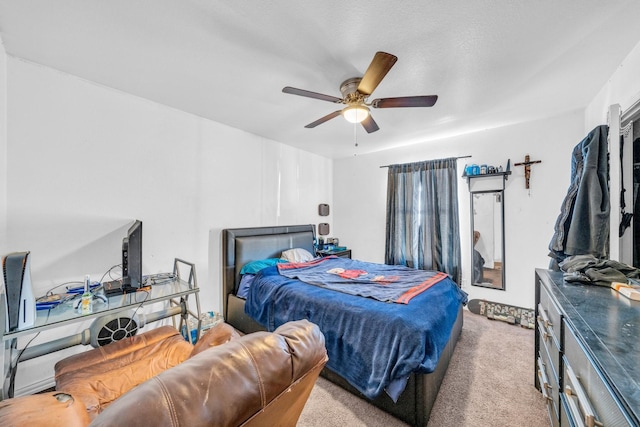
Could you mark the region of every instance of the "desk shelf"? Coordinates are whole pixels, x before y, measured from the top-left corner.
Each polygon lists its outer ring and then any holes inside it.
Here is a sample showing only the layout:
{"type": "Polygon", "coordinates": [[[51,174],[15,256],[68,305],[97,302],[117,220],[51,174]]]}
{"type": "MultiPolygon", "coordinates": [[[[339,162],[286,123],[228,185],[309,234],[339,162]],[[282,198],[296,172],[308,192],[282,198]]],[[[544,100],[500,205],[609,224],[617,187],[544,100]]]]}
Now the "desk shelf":
{"type": "Polygon", "coordinates": [[[0,400],[13,396],[13,381],[11,377],[11,371],[19,362],[42,356],[66,348],[81,344],[86,345],[92,343],[91,330],[87,329],[77,334],[22,349],[17,349],[17,341],[19,337],[36,334],[48,330],[100,318],[130,311],[136,311],[143,307],[157,303],[168,303],[169,307],[145,315],[147,323],[171,317],[175,328],[180,330],[190,316],[198,320],[198,332],[200,328],[200,311],[199,290],[195,273],[195,265],[176,259],[174,263],[174,279],[160,284],[155,284],[147,291],[140,291],[108,297],[106,302],[98,301],[93,304],[93,313],[82,315],[74,307],[75,300],[64,303],[48,310],[38,310],[34,326],[10,332],[5,332],[4,325],[5,312],[4,305],[0,304],[0,316],[3,320],[0,326],[0,333],[4,350],[0,354],[0,363],[3,367],[3,384],[0,393],[0,400]],[[179,265],[186,265],[189,269],[189,277],[187,282],[180,277],[179,265]],[[189,309],[189,300],[191,295],[195,296],[196,312],[189,309]],[[177,326],[175,316],[181,316],[177,326]]]}

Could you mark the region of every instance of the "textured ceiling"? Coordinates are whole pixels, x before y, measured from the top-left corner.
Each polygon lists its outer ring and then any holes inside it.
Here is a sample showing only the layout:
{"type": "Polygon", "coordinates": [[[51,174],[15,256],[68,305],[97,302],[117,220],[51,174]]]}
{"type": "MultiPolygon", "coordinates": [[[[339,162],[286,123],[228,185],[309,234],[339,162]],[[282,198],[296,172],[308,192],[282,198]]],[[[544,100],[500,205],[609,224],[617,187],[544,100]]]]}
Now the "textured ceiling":
{"type": "Polygon", "coordinates": [[[375,0],[366,2],[326,1],[92,0],[0,0],[0,36],[9,55],[47,66],[305,150],[337,158],[550,116],[585,107],[640,39],[640,3],[636,0],[549,0],[401,1],[375,0]],[[436,94],[440,97],[433,108],[372,109],[380,131],[370,134],[338,117],[311,130],[303,126],[337,109],[332,103],[281,93],[285,85],[339,97],[339,84],[347,78],[361,76],[378,50],[395,54],[398,61],[370,98],[436,94]]]}

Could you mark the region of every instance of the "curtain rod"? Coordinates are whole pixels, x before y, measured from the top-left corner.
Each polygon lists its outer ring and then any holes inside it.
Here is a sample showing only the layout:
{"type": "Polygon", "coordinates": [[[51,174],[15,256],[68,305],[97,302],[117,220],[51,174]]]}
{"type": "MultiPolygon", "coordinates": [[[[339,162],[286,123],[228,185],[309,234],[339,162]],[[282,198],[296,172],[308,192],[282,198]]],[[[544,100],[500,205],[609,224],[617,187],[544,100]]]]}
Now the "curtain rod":
{"type": "MultiPolygon", "coordinates": [[[[456,160],[459,159],[465,158],[469,158],[473,156],[469,155],[465,155],[467,156],[461,156],[455,157],[456,160]]],[[[398,164],[394,164],[390,165],[385,165],[379,167],[381,168],[387,168],[392,166],[396,166],[398,164]]]]}

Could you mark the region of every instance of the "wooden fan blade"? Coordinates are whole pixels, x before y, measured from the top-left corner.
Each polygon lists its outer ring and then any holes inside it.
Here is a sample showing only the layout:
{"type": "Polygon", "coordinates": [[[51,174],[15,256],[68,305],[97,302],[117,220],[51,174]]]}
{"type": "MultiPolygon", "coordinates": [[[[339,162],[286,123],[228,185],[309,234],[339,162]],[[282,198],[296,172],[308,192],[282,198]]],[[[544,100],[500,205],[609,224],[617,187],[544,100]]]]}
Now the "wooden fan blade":
{"type": "Polygon", "coordinates": [[[397,57],[391,54],[383,52],[377,52],[359,84],[357,90],[364,95],[370,95],[375,89],[397,61],[397,57]]]}
{"type": "Polygon", "coordinates": [[[337,110],[305,126],[305,128],[313,128],[323,123],[340,115],[341,114],[341,110],[337,110]]]}
{"type": "Polygon", "coordinates": [[[311,98],[318,99],[330,102],[337,103],[341,103],[344,101],[340,98],[332,96],[295,88],[286,86],[282,90],[282,92],[311,98]]]}
{"type": "Polygon", "coordinates": [[[366,119],[364,119],[361,123],[364,128],[367,132],[367,133],[371,133],[376,131],[380,129],[379,128],[377,124],[370,114],[368,115],[366,119]]]}
{"type": "Polygon", "coordinates": [[[417,96],[403,97],[387,98],[375,99],[371,104],[372,107],[377,108],[387,108],[410,107],[430,107],[434,105],[438,99],[438,95],[432,95],[428,96],[417,96]]]}

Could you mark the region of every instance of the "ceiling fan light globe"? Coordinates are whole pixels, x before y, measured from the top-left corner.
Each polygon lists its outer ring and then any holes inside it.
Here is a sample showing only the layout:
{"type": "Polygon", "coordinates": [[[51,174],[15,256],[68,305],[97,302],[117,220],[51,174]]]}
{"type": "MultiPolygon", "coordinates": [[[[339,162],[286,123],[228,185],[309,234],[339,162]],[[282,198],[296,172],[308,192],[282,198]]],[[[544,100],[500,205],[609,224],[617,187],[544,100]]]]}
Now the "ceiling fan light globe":
{"type": "Polygon", "coordinates": [[[369,108],[365,106],[361,105],[351,105],[342,110],[342,114],[345,119],[351,123],[359,123],[366,119],[369,115],[369,108]]]}

